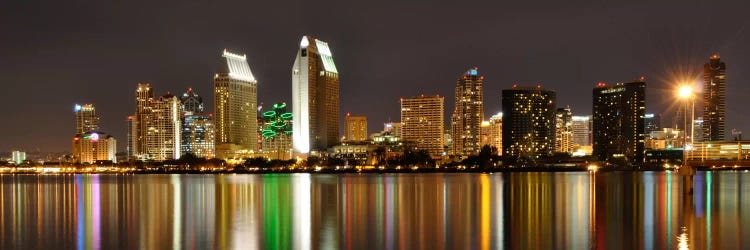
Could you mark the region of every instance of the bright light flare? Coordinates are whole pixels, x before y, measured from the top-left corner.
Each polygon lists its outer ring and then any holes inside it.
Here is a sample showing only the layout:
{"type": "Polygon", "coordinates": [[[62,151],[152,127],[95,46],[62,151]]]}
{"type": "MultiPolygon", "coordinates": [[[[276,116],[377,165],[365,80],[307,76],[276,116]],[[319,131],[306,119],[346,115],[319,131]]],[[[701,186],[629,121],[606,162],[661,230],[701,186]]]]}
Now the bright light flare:
{"type": "Polygon", "coordinates": [[[678,89],[678,97],[681,98],[688,98],[692,96],[693,94],[693,90],[692,86],[686,85],[682,86],[678,89]]]}

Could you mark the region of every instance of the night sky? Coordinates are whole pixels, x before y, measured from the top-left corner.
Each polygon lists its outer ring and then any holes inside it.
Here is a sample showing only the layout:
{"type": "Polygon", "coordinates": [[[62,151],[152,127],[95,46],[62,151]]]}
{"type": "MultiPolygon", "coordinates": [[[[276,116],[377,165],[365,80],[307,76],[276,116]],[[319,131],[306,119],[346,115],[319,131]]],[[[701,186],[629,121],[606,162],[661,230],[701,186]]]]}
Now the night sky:
{"type": "Polygon", "coordinates": [[[673,86],[675,82],[698,77],[703,64],[713,52],[718,52],[727,64],[727,132],[734,128],[750,131],[747,104],[750,58],[749,3],[723,3],[719,1],[677,1],[653,3],[649,1],[515,1],[511,4],[494,1],[383,1],[354,5],[347,1],[334,2],[314,1],[191,1],[184,3],[161,1],[31,1],[12,0],[0,2],[0,70],[2,121],[0,152],[17,148],[29,151],[70,151],[74,127],[72,108],[75,103],[93,103],[101,117],[101,129],[117,137],[119,151],[125,151],[126,117],[134,112],[134,90],[137,82],[151,82],[157,95],[183,92],[190,86],[204,98],[209,112],[213,112],[212,80],[223,48],[246,52],[251,69],[259,82],[259,101],[268,104],[281,101],[291,102],[291,70],[301,36],[307,33],[329,43],[340,74],[341,112],[367,115],[370,133],[381,131],[383,122],[400,120],[399,98],[422,94],[439,94],[446,97],[446,119],[452,114],[454,89],[457,77],[470,67],[477,66],[485,79],[485,114],[489,116],[501,110],[500,91],[513,85],[541,85],[558,91],[558,106],[571,105],[574,114],[591,114],[591,90],[598,81],[613,83],[633,80],[645,75],[647,82],[647,112],[664,113],[663,124],[671,124],[673,86]]]}

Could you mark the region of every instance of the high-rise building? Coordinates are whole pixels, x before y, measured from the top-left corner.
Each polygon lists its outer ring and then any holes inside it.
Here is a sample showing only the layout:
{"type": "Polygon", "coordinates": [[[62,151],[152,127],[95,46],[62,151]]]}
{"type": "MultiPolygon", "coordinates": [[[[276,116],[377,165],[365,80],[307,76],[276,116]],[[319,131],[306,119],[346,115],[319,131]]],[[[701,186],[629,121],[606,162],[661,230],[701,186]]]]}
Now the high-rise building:
{"type": "Polygon", "coordinates": [[[512,89],[503,89],[502,94],[503,124],[502,130],[503,156],[519,159],[533,160],[542,157],[551,155],[555,147],[555,105],[556,95],[555,91],[545,89],[538,85],[535,87],[522,87],[514,85],[512,89]]]}
{"type": "Polygon", "coordinates": [[[150,111],[145,121],[147,126],[145,142],[146,146],[146,155],[147,159],[161,161],[171,159],[178,159],[181,155],[181,139],[180,102],[178,98],[168,93],[168,94],[152,100],[150,103],[150,111]]]}
{"type": "Polygon", "coordinates": [[[234,158],[242,158],[254,153],[258,146],[257,87],[257,82],[250,69],[246,56],[229,52],[225,49],[222,54],[220,65],[214,78],[214,119],[216,156],[223,159],[234,158]]]}
{"type": "Polygon", "coordinates": [[[26,159],[26,153],[23,151],[14,150],[16,151],[12,151],[12,156],[11,158],[12,162],[18,165],[22,164],[26,159]]]}
{"type": "Polygon", "coordinates": [[[338,143],[339,137],[339,74],[334,62],[331,50],[326,42],[314,38],[310,36],[303,36],[296,57],[292,70],[293,126],[293,143],[295,151],[302,153],[313,151],[324,152],[330,147],[338,143]]]}
{"type": "Polygon", "coordinates": [[[498,113],[498,114],[491,116],[489,120],[482,122],[482,140],[481,144],[483,148],[483,146],[488,145],[497,149],[498,154],[502,154],[502,118],[503,112],[498,113]]]}
{"type": "Polygon", "coordinates": [[[364,116],[354,116],[347,114],[345,118],[345,140],[350,141],[363,141],[367,140],[368,136],[367,127],[367,118],[364,116]]]}
{"type": "Polygon", "coordinates": [[[115,146],[116,140],[105,133],[99,131],[99,117],[96,113],[95,108],[93,104],[82,104],[84,105],[75,104],[74,109],[76,132],[72,142],[73,160],[77,163],[94,163],[97,161],[116,161],[115,154],[116,150],[115,146]]]}
{"type": "Polygon", "coordinates": [[[202,98],[193,92],[192,87],[180,97],[181,125],[182,125],[181,138],[181,150],[183,155],[189,153],[197,157],[212,158],[215,156],[215,151],[214,142],[215,144],[213,121],[211,116],[204,113],[204,108],[202,98]]]}
{"type": "Polygon", "coordinates": [[[591,141],[591,132],[592,134],[591,125],[591,116],[572,116],[571,119],[572,137],[572,141],[574,146],[591,146],[592,142],[591,141]]]}
{"type": "Polygon", "coordinates": [[[704,65],[703,76],[704,80],[703,101],[703,137],[704,141],[721,141],[725,140],[726,91],[726,67],[725,63],[721,61],[718,54],[715,54],[710,57],[710,61],[704,65]]]}
{"type": "Polygon", "coordinates": [[[455,88],[455,107],[451,119],[452,154],[459,155],[473,155],[478,154],[481,147],[480,142],[481,128],[481,124],[484,118],[483,112],[483,76],[479,76],[477,68],[472,68],[467,71],[457,80],[455,88]]]}
{"type": "Polygon", "coordinates": [[[555,152],[573,153],[572,129],[572,113],[570,108],[559,108],[556,110],[555,129],[555,152]]]}
{"type": "Polygon", "coordinates": [[[76,127],[75,134],[82,134],[90,131],[94,131],[99,130],[99,117],[96,113],[95,108],[93,104],[74,104],[75,123],[76,127]]]}
{"type": "Polygon", "coordinates": [[[645,124],[644,120],[645,110],[645,82],[642,77],[640,81],[610,85],[599,83],[593,90],[593,154],[600,160],[608,161],[620,158],[632,164],[638,165],[643,163],[644,158],[644,131],[645,124]]]}
{"type": "Polygon", "coordinates": [[[418,150],[427,150],[431,155],[436,156],[441,155],[445,152],[443,147],[444,139],[444,97],[436,96],[426,96],[423,95],[410,98],[401,98],[401,105],[402,141],[415,143],[418,150]]]}
{"type": "Polygon", "coordinates": [[[105,133],[96,131],[90,131],[80,134],[78,134],[74,137],[72,142],[73,152],[73,158],[75,163],[85,163],[92,164],[98,161],[110,161],[116,164],[116,140],[111,136],[105,133]]]}
{"type": "Polygon", "coordinates": [[[661,114],[646,113],[644,117],[644,134],[647,135],[651,133],[653,131],[660,131],[661,129],[661,114]]]}
{"type": "Polygon", "coordinates": [[[146,135],[148,131],[148,127],[147,120],[151,110],[151,103],[154,97],[153,91],[150,83],[138,83],[135,94],[136,97],[135,102],[136,110],[132,120],[129,120],[130,125],[133,127],[131,137],[133,148],[129,157],[133,159],[147,159],[146,140],[146,135]]]}
{"type": "Polygon", "coordinates": [[[127,155],[128,159],[135,159],[135,151],[137,147],[137,126],[135,118],[135,116],[128,116],[127,119],[127,136],[126,143],[127,143],[126,147],[127,155]]]}

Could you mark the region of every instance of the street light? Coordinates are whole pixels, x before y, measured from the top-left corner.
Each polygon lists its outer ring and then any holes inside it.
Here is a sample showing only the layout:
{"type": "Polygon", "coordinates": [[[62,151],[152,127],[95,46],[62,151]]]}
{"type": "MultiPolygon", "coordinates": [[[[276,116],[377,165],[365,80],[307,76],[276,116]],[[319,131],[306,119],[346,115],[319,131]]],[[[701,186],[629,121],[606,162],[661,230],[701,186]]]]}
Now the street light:
{"type": "MultiPolygon", "coordinates": [[[[683,151],[683,165],[686,166],[687,164],[687,158],[688,142],[687,138],[688,121],[687,116],[689,107],[691,109],[691,113],[690,126],[694,126],[694,110],[695,101],[693,89],[692,85],[684,85],[679,87],[677,95],[679,100],[680,99],[684,100],[684,111],[683,116],[684,120],[683,151]]],[[[690,129],[690,146],[694,145],[693,137],[694,139],[694,127],[690,129]]]]}

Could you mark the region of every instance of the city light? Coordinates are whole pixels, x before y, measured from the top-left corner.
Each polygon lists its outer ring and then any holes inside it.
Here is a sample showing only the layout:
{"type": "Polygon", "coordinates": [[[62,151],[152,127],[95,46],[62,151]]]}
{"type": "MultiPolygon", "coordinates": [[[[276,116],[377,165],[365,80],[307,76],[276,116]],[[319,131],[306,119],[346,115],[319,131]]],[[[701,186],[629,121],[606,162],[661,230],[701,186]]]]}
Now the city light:
{"type": "Polygon", "coordinates": [[[687,85],[682,85],[678,90],[678,97],[681,98],[688,98],[692,96],[693,94],[693,89],[692,87],[687,85]]]}

